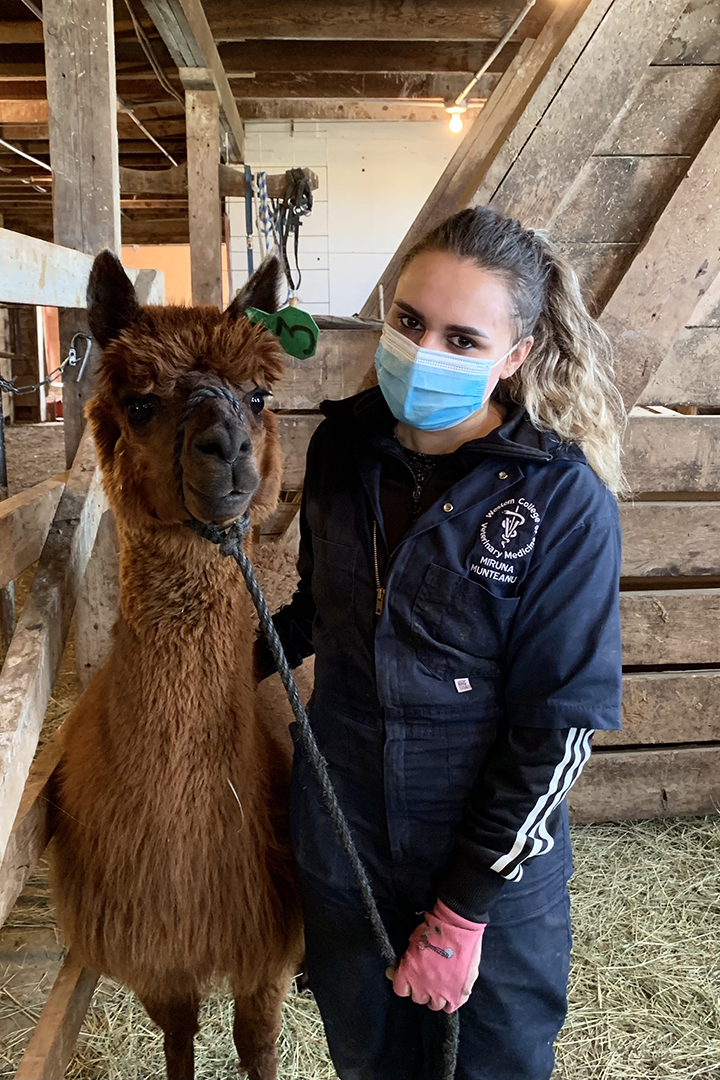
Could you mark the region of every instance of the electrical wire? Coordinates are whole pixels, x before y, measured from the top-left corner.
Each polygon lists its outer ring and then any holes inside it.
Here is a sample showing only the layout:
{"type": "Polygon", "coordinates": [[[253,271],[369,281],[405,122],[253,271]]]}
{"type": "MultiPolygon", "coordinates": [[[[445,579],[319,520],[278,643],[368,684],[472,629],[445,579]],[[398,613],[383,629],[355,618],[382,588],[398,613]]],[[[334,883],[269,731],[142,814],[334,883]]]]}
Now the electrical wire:
{"type": "Polygon", "coordinates": [[[163,154],[170,161],[173,166],[177,166],[178,162],[171,155],[152,134],[135,114],[132,108],[128,106],[118,97],[117,99],[119,110],[130,117],[142,132],[163,154]]]}
{"type": "Polygon", "coordinates": [[[455,106],[460,106],[464,104],[466,98],[479,80],[488,69],[490,65],[499,54],[534,5],[537,0],[529,0],[481,67],[475,74],[463,91],[458,96],[455,101],[455,106]]]}
{"type": "Polygon", "coordinates": [[[42,21],[42,13],[38,6],[30,0],[21,0],[24,4],[36,17],[42,21]]]}
{"type": "Polygon", "coordinates": [[[20,148],[0,138],[0,145],[1,145],[29,161],[50,172],[52,172],[51,167],[47,164],[21,150],[20,148]]]}
{"type": "Polygon", "coordinates": [[[154,52],[152,45],[134,11],[130,0],[124,0],[131,18],[137,39],[153,71],[161,85],[184,109],[184,99],[171,84],[154,52]]]}

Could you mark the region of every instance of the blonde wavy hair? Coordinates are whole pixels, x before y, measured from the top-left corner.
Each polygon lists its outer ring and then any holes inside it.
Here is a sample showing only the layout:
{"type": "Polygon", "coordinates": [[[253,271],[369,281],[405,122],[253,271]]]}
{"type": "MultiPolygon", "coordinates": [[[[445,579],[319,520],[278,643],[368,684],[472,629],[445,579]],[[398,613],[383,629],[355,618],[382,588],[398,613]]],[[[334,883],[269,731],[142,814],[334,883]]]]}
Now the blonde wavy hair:
{"type": "Polygon", "coordinates": [[[575,270],[543,231],[529,229],[485,206],[460,211],[430,232],[409,251],[403,262],[403,270],[421,251],[447,251],[503,278],[509,291],[519,341],[532,335],[535,343],[518,372],[500,383],[495,396],[501,401],[522,404],[535,427],[553,430],[563,441],[580,445],[592,469],[617,497],[629,493],[621,465],[621,442],[626,420],[624,405],[615,385],[610,341],[584,304],[575,270]]]}

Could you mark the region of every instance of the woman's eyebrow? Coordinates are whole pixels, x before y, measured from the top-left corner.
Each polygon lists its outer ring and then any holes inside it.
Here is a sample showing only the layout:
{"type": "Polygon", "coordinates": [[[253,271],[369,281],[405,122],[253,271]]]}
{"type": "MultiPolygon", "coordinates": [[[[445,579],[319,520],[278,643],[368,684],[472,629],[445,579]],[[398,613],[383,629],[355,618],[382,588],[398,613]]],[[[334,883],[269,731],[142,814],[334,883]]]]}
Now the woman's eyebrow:
{"type": "Polygon", "coordinates": [[[420,312],[411,305],[401,300],[395,299],[394,303],[398,307],[408,314],[409,314],[420,321],[424,322],[424,317],[421,312],[420,312]]]}
{"type": "Polygon", "coordinates": [[[490,340],[489,336],[485,332],[478,328],[454,324],[450,324],[446,327],[446,331],[467,336],[475,336],[490,340]]]}
{"type": "MultiPolygon", "coordinates": [[[[490,340],[490,336],[480,329],[475,327],[467,326],[456,324],[448,324],[445,329],[449,332],[470,336],[475,336],[490,340]]],[[[415,318],[424,323],[426,318],[416,309],[411,305],[401,300],[395,299],[394,303],[398,307],[415,318]]]]}

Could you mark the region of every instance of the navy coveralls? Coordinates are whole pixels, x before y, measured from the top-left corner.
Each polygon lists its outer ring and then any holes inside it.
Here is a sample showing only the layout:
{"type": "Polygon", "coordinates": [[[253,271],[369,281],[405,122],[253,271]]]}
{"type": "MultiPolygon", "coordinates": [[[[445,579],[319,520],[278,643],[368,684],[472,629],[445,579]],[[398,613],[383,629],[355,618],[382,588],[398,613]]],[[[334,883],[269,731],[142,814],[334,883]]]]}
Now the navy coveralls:
{"type": "MultiPolygon", "coordinates": [[[[274,618],[292,665],[314,651],[316,658],[310,717],[398,954],[404,951],[410,934],[437,896],[469,918],[488,919],[478,982],[462,1010],[458,1080],[544,1080],[553,1070],[553,1043],[564,1019],[571,938],[567,887],[571,864],[564,796],[589,754],[591,730],[619,728],[620,652],[618,597],[620,542],[616,501],[589,467],[580,449],[534,428],[519,407],[489,436],[465,445],[462,453],[474,455],[460,479],[420,515],[392,552],[386,551],[381,494],[382,463],[403,453],[392,435],[393,420],[377,387],[344,402],[330,402],[309,447],[302,513],[299,592],[274,618]],[[537,734],[538,755],[512,760],[514,731],[537,734]],[[561,748],[544,761],[542,747],[555,735],[561,748]]],[[[296,750],[292,794],[293,841],[304,895],[308,975],[322,1013],[333,1059],[342,1080],[429,1080],[438,1073],[444,1018],[394,994],[369,929],[347,860],[335,837],[309,765],[296,750]]]]}

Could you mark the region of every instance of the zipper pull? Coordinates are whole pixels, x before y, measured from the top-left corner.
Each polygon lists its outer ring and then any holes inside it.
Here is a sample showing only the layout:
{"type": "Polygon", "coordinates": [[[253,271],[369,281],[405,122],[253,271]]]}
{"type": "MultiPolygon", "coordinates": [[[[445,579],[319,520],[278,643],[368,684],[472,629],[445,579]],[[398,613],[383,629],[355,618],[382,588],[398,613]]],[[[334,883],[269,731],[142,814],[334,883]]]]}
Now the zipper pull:
{"type": "Polygon", "coordinates": [[[385,594],[385,590],[382,586],[377,586],[376,591],[376,603],[375,612],[376,616],[381,615],[383,607],[385,594]]]}

